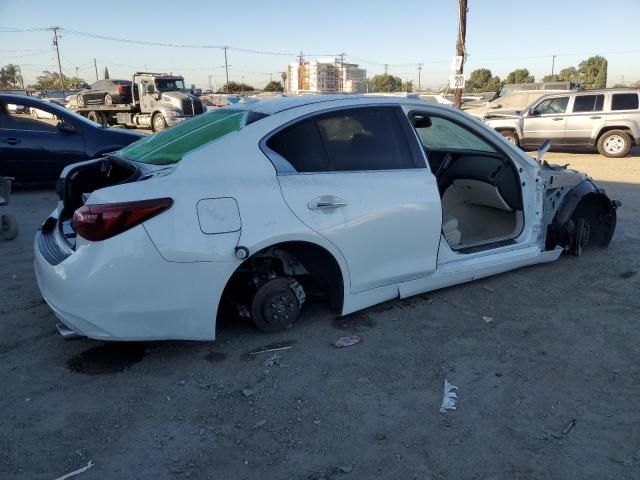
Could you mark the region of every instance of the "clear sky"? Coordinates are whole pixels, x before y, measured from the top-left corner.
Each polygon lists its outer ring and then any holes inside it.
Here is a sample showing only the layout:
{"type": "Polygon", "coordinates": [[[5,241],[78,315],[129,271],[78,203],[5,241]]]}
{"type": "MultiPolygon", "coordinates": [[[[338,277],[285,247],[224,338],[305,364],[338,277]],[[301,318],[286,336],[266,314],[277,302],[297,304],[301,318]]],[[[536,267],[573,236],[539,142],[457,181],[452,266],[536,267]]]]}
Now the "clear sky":
{"type": "MultiPolygon", "coordinates": [[[[178,44],[219,45],[246,49],[327,56],[344,52],[348,61],[361,64],[371,75],[383,72],[383,63],[390,64],[389,73],[417,81],[417,63],[423,63],[422,86],[437,86],[446,82],[457,35],[458,0],[352,1],[325,0],[320,2],[249,0],[233,3],[228,1],[184,2],[162,0],[109,2],[50,0],[20,1],[0,0],[0,64],[13,63],[21,65],[26,82],[31,82],[42,69],[56,70],[57,66],[50,30],[10,33],[5,29],[27,29],[60,26],[68,30],[141,41],[178,44]]],[[[613,2],[590,0],[469,0],[466,72],[485,66],[501,77],[516,68],[526,67],[539,79],[551,71],[552,55],[556,54],[556,72],[594,54],[604,55],[609,61],[609,83],[640,81],[640,0],[617,0],[613,2]]],[[[95,81],[93,58],[97,59],[100,76],[106,64],[112,78],[128,78],[136,70],[170,71],[183,74],[188,82],[206,86],[210,74],[214,85],[224,84],[224,55],[221,49],[149,46],[111,41],[64,32],[60,41],[64,75],[75,75],[75,66],[83,79],[95,81]]],[[[262,86],[269,81],[269,71],[275,80],[296,55],[269,55],[233,50],[229,53],[230,79],[262,86]]]]}

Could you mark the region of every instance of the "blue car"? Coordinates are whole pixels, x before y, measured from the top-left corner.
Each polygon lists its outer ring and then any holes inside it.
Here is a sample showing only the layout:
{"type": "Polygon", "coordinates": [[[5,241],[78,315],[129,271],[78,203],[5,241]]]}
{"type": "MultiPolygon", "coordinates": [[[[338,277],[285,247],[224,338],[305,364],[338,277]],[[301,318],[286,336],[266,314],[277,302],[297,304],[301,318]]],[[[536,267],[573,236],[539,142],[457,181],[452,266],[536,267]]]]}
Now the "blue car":
{"type": "Polygon", "coordinates": [[[118,150],[146,136],[140,132],[114,128],[105,128],[55,103],[27,96],[0,94],[0,176],[14,177],[17,184],[55,182],[65,166],[85,160],[99,157],[108,152],[118,150]]]}

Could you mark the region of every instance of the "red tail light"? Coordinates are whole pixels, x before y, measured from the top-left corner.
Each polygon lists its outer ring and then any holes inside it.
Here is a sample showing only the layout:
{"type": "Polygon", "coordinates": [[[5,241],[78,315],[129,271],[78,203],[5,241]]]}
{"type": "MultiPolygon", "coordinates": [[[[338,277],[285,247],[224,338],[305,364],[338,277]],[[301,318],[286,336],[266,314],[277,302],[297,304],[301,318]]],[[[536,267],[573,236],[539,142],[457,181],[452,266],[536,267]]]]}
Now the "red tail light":
{"type": "Polygon", "coordinates": [[[116,92],[120,94],[122,94],[126,93],[126,87],[121,85],[117,85],[119,86],[116,86],[116,92]]]}
{"type": "Polygon", "coordinates": [[[170,197],[157,199],[129,202],[109,204],[85,205],[76,210],[73,216],[72,225],[78,235],[92,241],[101,241],[117,235],[169,209],[174,202],[170,197]]]}

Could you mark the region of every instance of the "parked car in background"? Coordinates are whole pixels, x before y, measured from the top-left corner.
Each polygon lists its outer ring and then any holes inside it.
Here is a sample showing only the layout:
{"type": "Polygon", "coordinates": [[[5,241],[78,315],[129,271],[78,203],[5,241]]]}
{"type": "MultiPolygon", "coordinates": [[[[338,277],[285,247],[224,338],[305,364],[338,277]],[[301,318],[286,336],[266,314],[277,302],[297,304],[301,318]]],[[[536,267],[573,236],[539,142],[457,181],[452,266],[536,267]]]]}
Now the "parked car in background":
{"type": "Polygon", "coordinates": [[[514,112],[494,113],[486,117],[486,124],[498,131],[511,143],[524,147],[534,147],[540,145],[545,139],[551,139],[551,146],[572,147],[597,147],[599,152],[606,157],[617,158],[626,156],[632,146],[640,144],[640,89],[604,89],[548,95],[541,98],[519,113],[514,112]]]}
{"type": "Polygon", "coordinates": [[[245,103],[211,111],[102,158],[65,168],[59,185],[60,202],[38,232],[35,248],[35,270],[41,294],[62,322],[61,333],[108,340],[215,339],[217,314],[251,318],[257,327],[270,332],[287,328],[299,317],[308,291],[323,292],[332,310],[345,315],[387,300],[405,297],[529,265],[556,260],[564,250],[578,255],[585,245],[607,246],[615,230],[617,205],[584,174],[563,167],[542,165],[502,139],[500,135],[459,110],[415,99],[337,95],[291,97],[245,103]]]}
{"type": "Polygon", "coordinates": [[[485,116],[497,111],[520,112],[537,99],[550,93],[559,92],[563,90],[556,91],[542,90],[519,90],[504,95],[487,102],[480,105],[475,101],[461,107],[467,113],[478,118],[483,119],[485,116]]]}
{"type": "Polygon", "coordinates": [[[0,95],[0,176],[15,177],[15,183],[52,182],[57,180],[61,172],[66,165],[93,158],[121,148],[145,136],[142,133],[120,129],[106,129],[58,105],[54,102],[33,97],[6,95],[0,95]],[[14,104],[19,111],[30,112],[20,114],[10,108],[14,104]]]}
{"type": "Polygon", "coordinates": [[[452,105],[455,103],[451,100],[447,99],[444,95],[440,94],[419,94],[419,98],[423,101],[431,103],[437,103],[445,105],[452,105]]]}
{"type": "MultiPolygon", "coordinates": [[[[33,107],[29,108],[29,113],[37,119],[55,119],[55,114],[50,111],[46,111],[33,107]]],[[[62,107],[66,107],[66,100],[57,98],[41,98],[41,100],[46,102],[53,103],[57,105],[62,107]]]]}
{"type": "Polygon", "coordinates": [[[540,82],[528,83],[506,84],[499,89],[490,100],[494,100],[512,93],[520,91],[533,91],[537,90],[546,91],[549,93],[555,91],[576,91],[580,89],[580,85],[576,82],[570,81],[555,81],[553,82],[540,82]]]}
{"type": "Polygon", "coordinates": [[[89,89],[83,90],[77,94],[77,102],[78,106],[82,106],[92,104],[102,104],[106,105],[119,104],[123,104],[131,102],[132,95],[131,92],[131,80],[117,80],[108,79],[101,80],[92,84],[89,89]]]}

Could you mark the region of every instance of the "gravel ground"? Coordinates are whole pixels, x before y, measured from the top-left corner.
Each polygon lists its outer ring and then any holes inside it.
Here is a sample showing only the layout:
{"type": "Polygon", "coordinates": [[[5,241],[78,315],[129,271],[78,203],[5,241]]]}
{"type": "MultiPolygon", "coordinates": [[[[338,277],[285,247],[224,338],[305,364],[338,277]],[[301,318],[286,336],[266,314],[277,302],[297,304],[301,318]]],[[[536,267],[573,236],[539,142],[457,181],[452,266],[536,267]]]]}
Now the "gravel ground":
{"type": "Polygon", "coordinates": [[[32,239],[37,226],[55,206],[55,193],[45,190],[15,193],[12,206],[22,225],[20,238],[0,246],[0,479],[53,479],[93,461],[95,465],[76,479],[365,479],[640,479],[640,298],[640,149],[629,158],[611,161],[594,154],[549,153],[546,158],[588,172],[622,203],[617,232],[609,249],[588,251],[580,258],[564,256],[557,262],[528,268],[400,301],[392,301],[345,318],[337,318],[320,305],[306,305],[303,319],[291,330],[268,336],[241,324],[224,326],[215,343],[169,342],[117,344],[81,339],[65,343],[54,331],[55,318],[41,299],[32,270],[32,239]],[[459,387],[458,410],[439,414],[444,379],[459,387]],[[363,343],[339,351],[328,343],[345,333],[362,335],[363,343]],[[291,349],[251,356],[250,352],[273,344],[291,349]]]}

